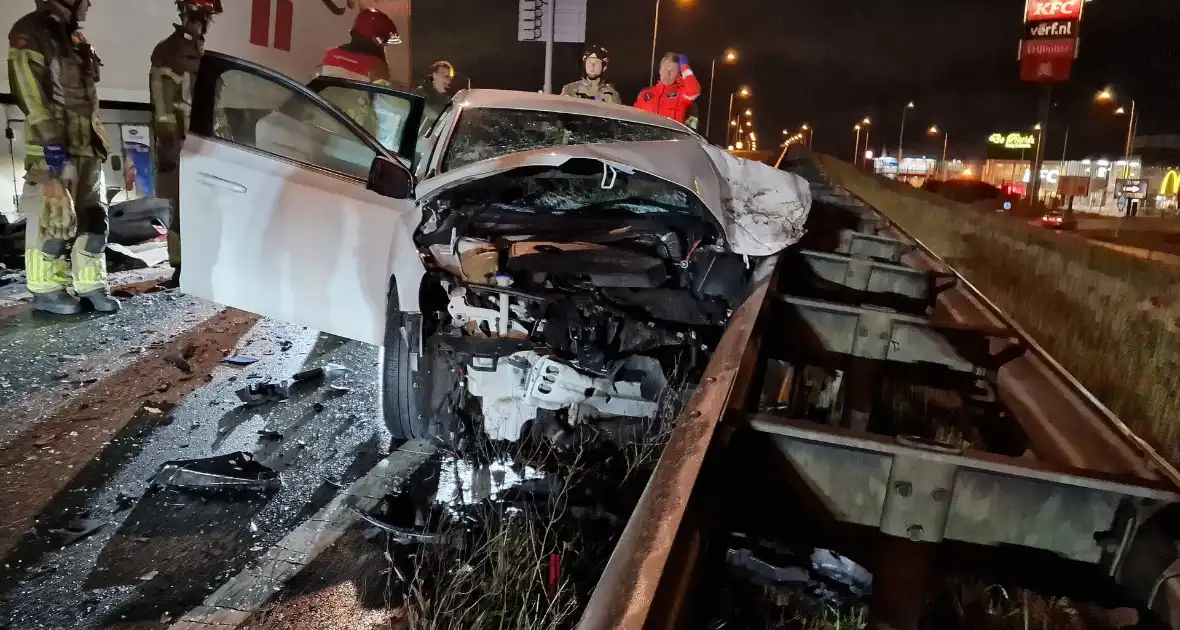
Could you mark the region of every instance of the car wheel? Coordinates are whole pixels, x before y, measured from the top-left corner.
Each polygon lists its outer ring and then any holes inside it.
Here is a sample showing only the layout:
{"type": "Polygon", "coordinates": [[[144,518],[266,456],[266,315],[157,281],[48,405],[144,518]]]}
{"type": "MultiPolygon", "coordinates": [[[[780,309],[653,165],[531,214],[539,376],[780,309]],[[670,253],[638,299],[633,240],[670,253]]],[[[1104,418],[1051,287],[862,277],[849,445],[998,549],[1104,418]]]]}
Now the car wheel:
{"type": "Polygon", "coordinates": [[[444,435],[452,429],[454,416],[450,403],[457,388],[459,373],[452,369],[448,355],[431,341],[436,318],[415,313],[391,312],[387,317],[384,336],[384,351],[382,355],[382,396],[384,421],[393,439],[399,441],[429,438],[444,435]]]}

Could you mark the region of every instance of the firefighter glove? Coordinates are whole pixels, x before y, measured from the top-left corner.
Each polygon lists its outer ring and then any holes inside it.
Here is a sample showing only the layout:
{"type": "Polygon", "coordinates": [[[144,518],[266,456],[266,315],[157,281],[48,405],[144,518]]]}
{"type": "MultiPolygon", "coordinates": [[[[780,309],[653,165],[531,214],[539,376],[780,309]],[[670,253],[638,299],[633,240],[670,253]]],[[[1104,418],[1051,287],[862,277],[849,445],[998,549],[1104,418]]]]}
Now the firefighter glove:
{"type": "Polygon", "coordinates": [[[62,240],[67,241],[73,238],[76,226],[76,217],[72,196],[61,180],[57,178],[50,178],[43,186],[43,200],[44,206],[41,217],[41,228],[43,237],[50,240],[62,240]]]}
{"type": "Polygon", "coordinates": [[[44,157],[50,173],[54,178],[62,178],[66,167],[68,157],[64,147],[59,144],[49,144],[44,146],[44,157]]]}

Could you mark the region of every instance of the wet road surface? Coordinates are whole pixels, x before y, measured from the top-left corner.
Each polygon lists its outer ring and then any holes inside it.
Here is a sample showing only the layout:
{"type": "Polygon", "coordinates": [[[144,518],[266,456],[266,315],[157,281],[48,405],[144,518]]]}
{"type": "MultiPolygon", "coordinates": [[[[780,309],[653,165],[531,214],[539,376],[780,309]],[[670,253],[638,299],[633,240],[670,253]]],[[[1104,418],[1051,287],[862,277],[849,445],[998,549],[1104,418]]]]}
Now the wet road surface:
{"type": "Polygon", "coordinates": [[[5,522],[14,530],[0,583],[0,627],[25,629],[162,628],[255,558],[385,456],[390,438],[381,423],[377,387],[378,349],[289,325],[262,320],[169,291],[134,296],[117,317],[84,316],[50,321],[29,312],[0,322],[0,349],[6,360],[0,370],[0,404],[15,411],[0,424],[0,474],[8,488],[37,483],[26,471],[78,451],[73,442],[87,437],[87,420],[71,425],[71,419],[100,405],[86,400],[100,394],[121,404],[128,416],[86,460],[61,465],[62,487],[44,502],[34,525],[5,522]],[[236,453],[253,453],[254,461],[281,473],[282,487],[270,495],[190,494],[165,491],[144,493],[162,463],[236,453]],[[318,380],[294,388],[289,400],[254,406],[242,404],[235,392],[249,384],[289,379],[295,372],[331,362],[349,368],[348,376],[335,389],[318,380]],[[218,362],[226,355],[248,355],[259,360],[243,368],[218,362]]]}

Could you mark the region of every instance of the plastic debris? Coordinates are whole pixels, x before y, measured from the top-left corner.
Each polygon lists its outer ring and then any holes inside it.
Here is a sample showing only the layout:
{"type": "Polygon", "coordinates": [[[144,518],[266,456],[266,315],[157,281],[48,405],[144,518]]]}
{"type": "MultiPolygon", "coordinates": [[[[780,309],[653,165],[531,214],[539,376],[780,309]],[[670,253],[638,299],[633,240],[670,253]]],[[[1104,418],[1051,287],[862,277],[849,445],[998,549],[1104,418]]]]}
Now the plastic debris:
{"type": "Polygon", "coordinates": [[[260,360],[255,357],[244,355],[233,355],[222,360],[222,363],[238,366],[247,366],[258,362],[260,360]]]}

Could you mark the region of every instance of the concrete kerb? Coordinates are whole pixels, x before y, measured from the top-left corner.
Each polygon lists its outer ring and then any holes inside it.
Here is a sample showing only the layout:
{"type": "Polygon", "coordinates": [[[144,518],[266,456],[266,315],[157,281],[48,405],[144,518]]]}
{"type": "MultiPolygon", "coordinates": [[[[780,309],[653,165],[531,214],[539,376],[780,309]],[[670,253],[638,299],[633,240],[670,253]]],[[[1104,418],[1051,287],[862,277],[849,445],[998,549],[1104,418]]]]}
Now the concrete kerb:
{"type": "Polygon", "coordinates": [[[204,602],[187,613],[170,626],[168,630],[225,630],[238,627],[260,608],[292,578],[335,542],[358,518],[350,507],[364,512],[373,509],[388,490],[426,463],[438,450],[429,440],[416,440],[408,443],[392,453],[275,545],[254,565],[241,571],[206,598],[204,602]]]}

